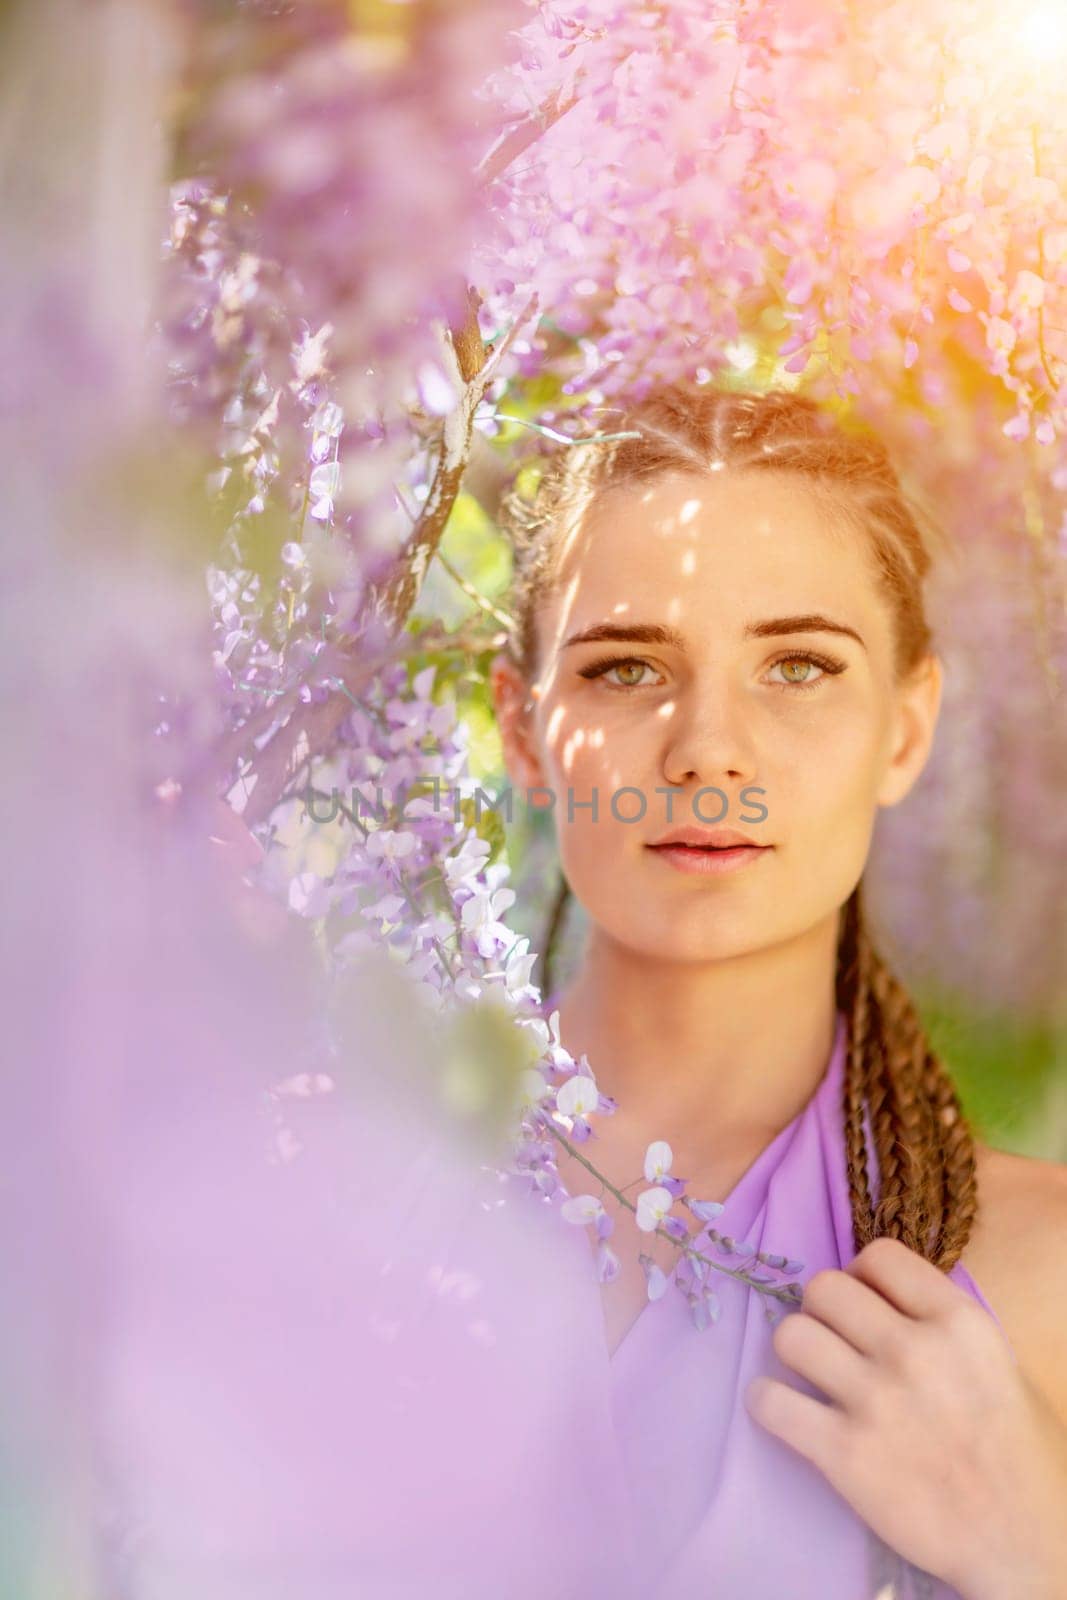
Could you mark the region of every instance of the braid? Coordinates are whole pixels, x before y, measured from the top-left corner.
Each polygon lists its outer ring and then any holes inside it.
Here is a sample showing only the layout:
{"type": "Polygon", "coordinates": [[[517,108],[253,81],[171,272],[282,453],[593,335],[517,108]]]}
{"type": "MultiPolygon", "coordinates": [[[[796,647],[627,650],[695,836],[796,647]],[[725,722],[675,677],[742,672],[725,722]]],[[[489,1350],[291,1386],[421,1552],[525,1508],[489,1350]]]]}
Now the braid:
{"type": "Polygon", "coordinates": [[[939,1234],[936,1244],[937,1263],[947,1271],[958,1261],[967,1244],[977,1213],[979,1204],[973,1133],[960,1105],[954,1086],[937,1057],[927,1049],[923,1077],[924,1096],[934,1111],[934,1123],[941,1151],[944,1180],[944,1198],[939,1234]]]}
{"type": "Polygon", "coordinates": [[[868,1044],[869,994],[865,965],[870,946],[860,938],[861,915],[858,885],[845,906],[838,956],[838,1004],[848,1019],[848,1035],[844,1080],[844,1114],[846,1157],[855,1244],[858,1251],[876,1236],[868,1173],[868,1157],[864,1126],[865,1063],[868,1044]]]}
{"type": "Polygon", "coordinates": [[[877,1236],[896,1237],[946,1272],[956,1263],[966,1245],[977,1209],[974,1139],[946,1069],[929,1044],[910,996],[871,944],[864,918],[860,884],[848,901],[839,953],[838,996],[849,1020],[849,1045],[843,1104],[850,1194],[857,1250],[877,1236]],[[867,1101],[879,1177],[879,1199],[872,1216],[863,1117],[863,1101],[867,1101]]]}

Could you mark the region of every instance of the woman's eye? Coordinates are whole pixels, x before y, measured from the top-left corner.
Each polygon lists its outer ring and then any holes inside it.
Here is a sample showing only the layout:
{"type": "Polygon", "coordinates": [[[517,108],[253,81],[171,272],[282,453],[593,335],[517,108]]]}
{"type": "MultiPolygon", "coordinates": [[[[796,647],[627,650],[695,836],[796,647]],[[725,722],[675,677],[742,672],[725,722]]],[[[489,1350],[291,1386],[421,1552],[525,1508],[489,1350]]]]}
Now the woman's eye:
{"type": "Polygon", "coordinates": [[[588,679],[604,677],[611,687],[624,689],[649,686],[641,680],[645,671],[655,671],[651,664],[639,658],[613,658],[608,660],[593,662],[579,670],[579,675],[588,679]],[[618,672],[619,678],[613,680],[605,676],[610,672],[618,672]]]}
{"type": "Polygon", "coordinates": [[[845,670],[845,664],[829,658],[802,653],[779,658],[770,669],[783,668],[783,678],[773,680],[779,686],[803,690],[815,688],[826,676],[837,674],[845,670]]]}
{"type": "MultiPolygon", "coordinates": [[[[781,667],[783,676],[771,680],[776,686],[797,691],[814,690],[825,678],[846,671],[846,663],[827,656],[803,652],[781,657],[771,665],[771,672],[781,667]]],[[[579,670],[579,675],[589,680],[603,678],[609,687],[621,690],[652,687],[653,683],[644,676],[646,672],[656,674],[658,669],[642,658],[616,658],[591,662],[579,670]]]]}

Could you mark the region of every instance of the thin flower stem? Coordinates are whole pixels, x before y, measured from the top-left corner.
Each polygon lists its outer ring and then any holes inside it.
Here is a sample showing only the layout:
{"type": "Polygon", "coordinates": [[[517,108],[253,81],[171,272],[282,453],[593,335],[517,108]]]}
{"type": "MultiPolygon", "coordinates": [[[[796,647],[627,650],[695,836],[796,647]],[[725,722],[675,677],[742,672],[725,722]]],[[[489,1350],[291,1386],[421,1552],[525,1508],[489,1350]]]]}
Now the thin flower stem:
{"type": "MultiPolygon", "coordinates": [[[[730,1268],[705,1255],[690,1244],[682,1244],[658,1225],[655,1234],[666,1239],[673,1246],[717,1271],[745,1283],[750,1287],[773,1298],[794,1303],[798,1300],[799,1285],[792,1283],[781,1285],[766,1284],[753,1279],[743,1268],[730,1268]]],[[[559,1129],[548,1120],[545,1125],[556,1139],[621,1205],[635,1214],[637,1209],[624,1193],[603,1176],[559,1129]]]]}
{"type": "Polygon", "coordinates": [[[493,420],[508,421],[530,429],[553,441],[572,446],[609,442],[637,438],[641,437],[640,433],[632,430],[582,436],[573,436],[521,417],[501,412],[493,412],[493,420]]]}
{"type": "Polygon", "coordinates": [[[515,620],[489,600],[459,572],[438,547],[434,553],[435,558],[453,580],[477,606],[510,631],[515,627],[515,620]]]}

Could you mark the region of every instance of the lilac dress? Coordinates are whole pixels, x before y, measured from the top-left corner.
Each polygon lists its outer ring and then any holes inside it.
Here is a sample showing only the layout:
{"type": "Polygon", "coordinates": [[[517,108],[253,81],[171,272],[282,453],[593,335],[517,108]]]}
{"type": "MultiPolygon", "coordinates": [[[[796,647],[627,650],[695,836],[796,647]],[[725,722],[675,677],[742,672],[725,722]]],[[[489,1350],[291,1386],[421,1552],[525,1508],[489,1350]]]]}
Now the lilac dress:
{"type": "MultiPolygon", "coordinates": [[[[814,1465],[749,1418],[743,1393],[754,1375],[765,1372],[823,1401],[827,1397],[780,1362],[771,1345],[772,1332],[756,1292],[722,1279],[720,1319],[703,1331],[694,1326],[686,1299],[671,1282],[662,1298],[647,1305],[609,1358],[587,1231],[556,1219],[588,1264],[592,1323],[600,1329],[602,1397],[611,1419],[632,1501],[632,1527],[645,1564],[638,1590],[661,1600],[869,1600],[892,1593],[894,1600],[950,1600],[957,1593],[887,1550],[814,1465]]],[[[848,1021],[839,1010],[832,1056],[815,1094],[797,1116],[779,1132],[730,1192],[715,1228],[760,1250],[786,1254],[805,1263],[796,1280],[806,1282],[818,1269],[842,1267],[855,1258],[841,1110],[848,1021]]],[[[948,1277],[998,1320],[966,1268],[958,1262],[948,1277]]],[[[595,1165],[595,1141],[587,1149],[595,1165]]]]}

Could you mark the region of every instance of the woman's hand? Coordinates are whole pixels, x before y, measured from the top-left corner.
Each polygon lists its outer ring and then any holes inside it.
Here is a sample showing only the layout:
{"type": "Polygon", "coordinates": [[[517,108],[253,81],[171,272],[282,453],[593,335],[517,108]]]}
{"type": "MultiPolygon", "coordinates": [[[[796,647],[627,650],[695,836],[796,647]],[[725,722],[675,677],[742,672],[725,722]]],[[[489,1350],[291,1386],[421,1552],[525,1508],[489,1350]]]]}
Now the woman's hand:
{"type": "Polygon", "coordinates": [[[968,1600],[1064,1600],[1067,1595],[1067,1432],[1020,1369],[994,1320],[938,1269],[897,1240],[883,1237],[866,1246],[844,1270],[820,1270],[807,1283],[800,1311],[786,1315],[775,1328],[772,1342],[780,1360],[829,1398],[829,1404],[772,1377],[757,1377],[746,1390],[745,1405],[753,1419],[811,1461],[875,1533],[908,1561],[944,1580],[968,1600]]]}

